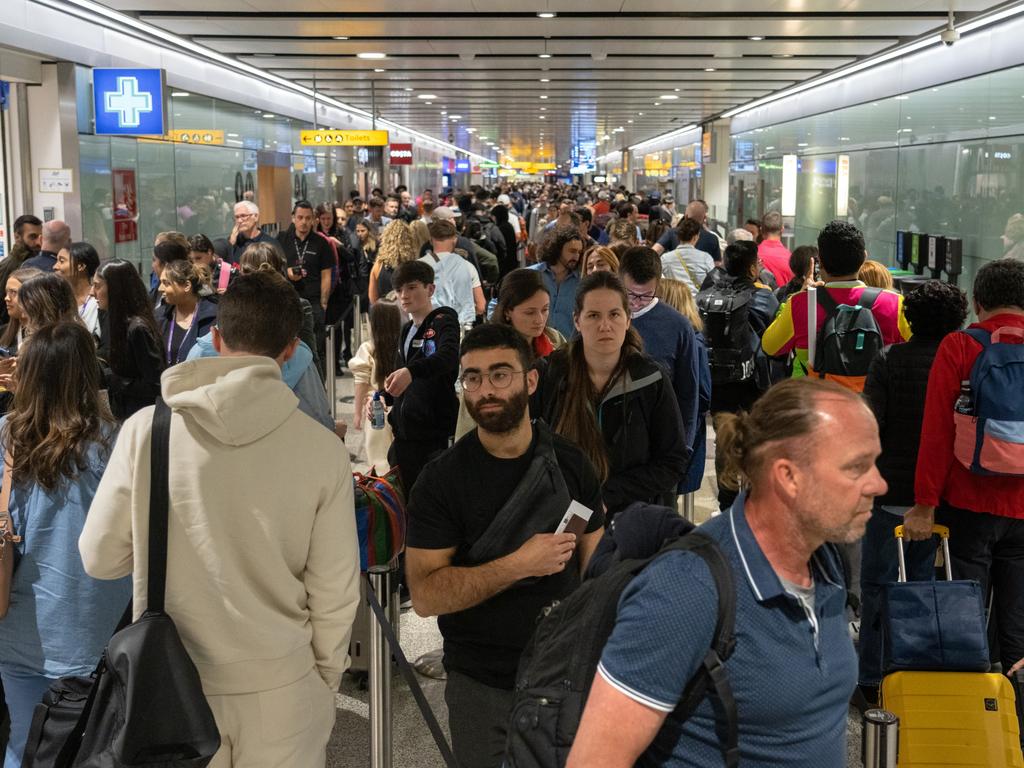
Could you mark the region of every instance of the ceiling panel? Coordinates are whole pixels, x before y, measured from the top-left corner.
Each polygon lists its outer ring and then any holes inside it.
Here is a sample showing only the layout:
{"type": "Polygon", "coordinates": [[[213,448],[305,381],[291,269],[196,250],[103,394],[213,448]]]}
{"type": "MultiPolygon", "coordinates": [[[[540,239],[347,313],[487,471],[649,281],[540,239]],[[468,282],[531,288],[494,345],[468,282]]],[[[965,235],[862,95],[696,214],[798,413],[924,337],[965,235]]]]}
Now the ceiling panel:
{"type": "MultiPolygon", "coordinates": [[[[720,0],[713,4],[696,0],[545,0],[525,8],[520,0],[287,0],[108,0],[105,4],[269,72],[317,89],[327,96],[444,139],[452,138],[473,151],[488,151],[477,137],[484,135],[504,146],[538,147],[543,132],[545,152],[568,156],[571,144],[614,133],[614,139],[600,145],[602,153],[707,119],[738,105],[842,67],[943,27],[949,0],[720,0]],[[387,55],[380,61],[356,57],[368,51],[387,55]],[[539,19],[538,10],[556,11],[556,18],[539,19]]],[[[959,21],[998,5],[992,0],[965,0],[956,4],[959,21]]]]}

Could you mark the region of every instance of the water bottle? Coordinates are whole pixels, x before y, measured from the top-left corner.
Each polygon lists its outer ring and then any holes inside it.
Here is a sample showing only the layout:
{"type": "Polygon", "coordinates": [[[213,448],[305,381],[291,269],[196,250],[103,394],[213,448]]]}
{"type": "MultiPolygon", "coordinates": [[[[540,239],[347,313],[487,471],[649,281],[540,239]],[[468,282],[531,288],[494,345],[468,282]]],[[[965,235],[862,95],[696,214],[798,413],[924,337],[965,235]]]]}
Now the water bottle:
{"type": "Polygon", "coordinates": [[[973,416],[974,412],[970,382],[968,379],[961,382],[960,395],[955,404],[954,409],[956,413],[964,415],[973,416]]]}
{"type": "Polygon", "coordinates": [[[371,406],[371,412],[372,416],[371,423],[371,428],[377,430],[385,429],[385,416],[384,405],[381,399],[380,392],[376,391],[373,395],[371,406]]]}

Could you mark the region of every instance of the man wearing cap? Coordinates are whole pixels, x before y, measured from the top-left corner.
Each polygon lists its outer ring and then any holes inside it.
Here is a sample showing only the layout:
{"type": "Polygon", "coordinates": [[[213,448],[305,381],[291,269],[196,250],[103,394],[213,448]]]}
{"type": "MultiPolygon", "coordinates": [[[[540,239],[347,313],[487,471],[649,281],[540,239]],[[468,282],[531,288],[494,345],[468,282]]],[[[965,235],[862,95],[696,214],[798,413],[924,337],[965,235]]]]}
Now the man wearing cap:
{"type": "Polygon", "coordinates": [[[509,210],[509,222],[513,228],[517,241],[521,240],[521,224],[519,216],[512,205],[511,199],[508,194],[501,193],[497,199],[497,203],[503,206],[509,210]]]}

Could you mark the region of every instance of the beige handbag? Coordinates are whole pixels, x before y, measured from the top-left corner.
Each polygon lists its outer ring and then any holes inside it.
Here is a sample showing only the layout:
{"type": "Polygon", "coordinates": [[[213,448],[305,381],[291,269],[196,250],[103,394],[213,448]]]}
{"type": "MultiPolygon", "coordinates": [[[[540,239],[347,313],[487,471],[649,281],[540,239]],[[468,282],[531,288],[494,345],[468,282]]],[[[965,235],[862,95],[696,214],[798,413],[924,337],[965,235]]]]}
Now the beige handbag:
{"type": "Polygon", "coordinates": [[[12,545],[21,541],[21,537],[14,533],[13,521],[9,513],[12,478],[12,469],[10,452],[8,451],[5,457],[2,486],[0,490],[0,618],[6,617],[9,606],[11,585],[13,576],[14,553],[12,545]]]}

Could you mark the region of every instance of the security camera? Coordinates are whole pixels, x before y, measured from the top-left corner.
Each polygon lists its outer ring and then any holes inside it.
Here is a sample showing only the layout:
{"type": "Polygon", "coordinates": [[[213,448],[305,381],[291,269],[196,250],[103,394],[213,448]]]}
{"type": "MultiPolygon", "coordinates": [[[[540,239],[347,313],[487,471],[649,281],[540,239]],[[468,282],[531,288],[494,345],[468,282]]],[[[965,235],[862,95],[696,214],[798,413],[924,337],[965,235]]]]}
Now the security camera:
{"type": "Polygon", "coordinates": [[[961,36],[959,31],[951,27],[950,27],[943,30],[940,34],[940,38],[943,44],[948,47],[959,41],[961,36]]]}

